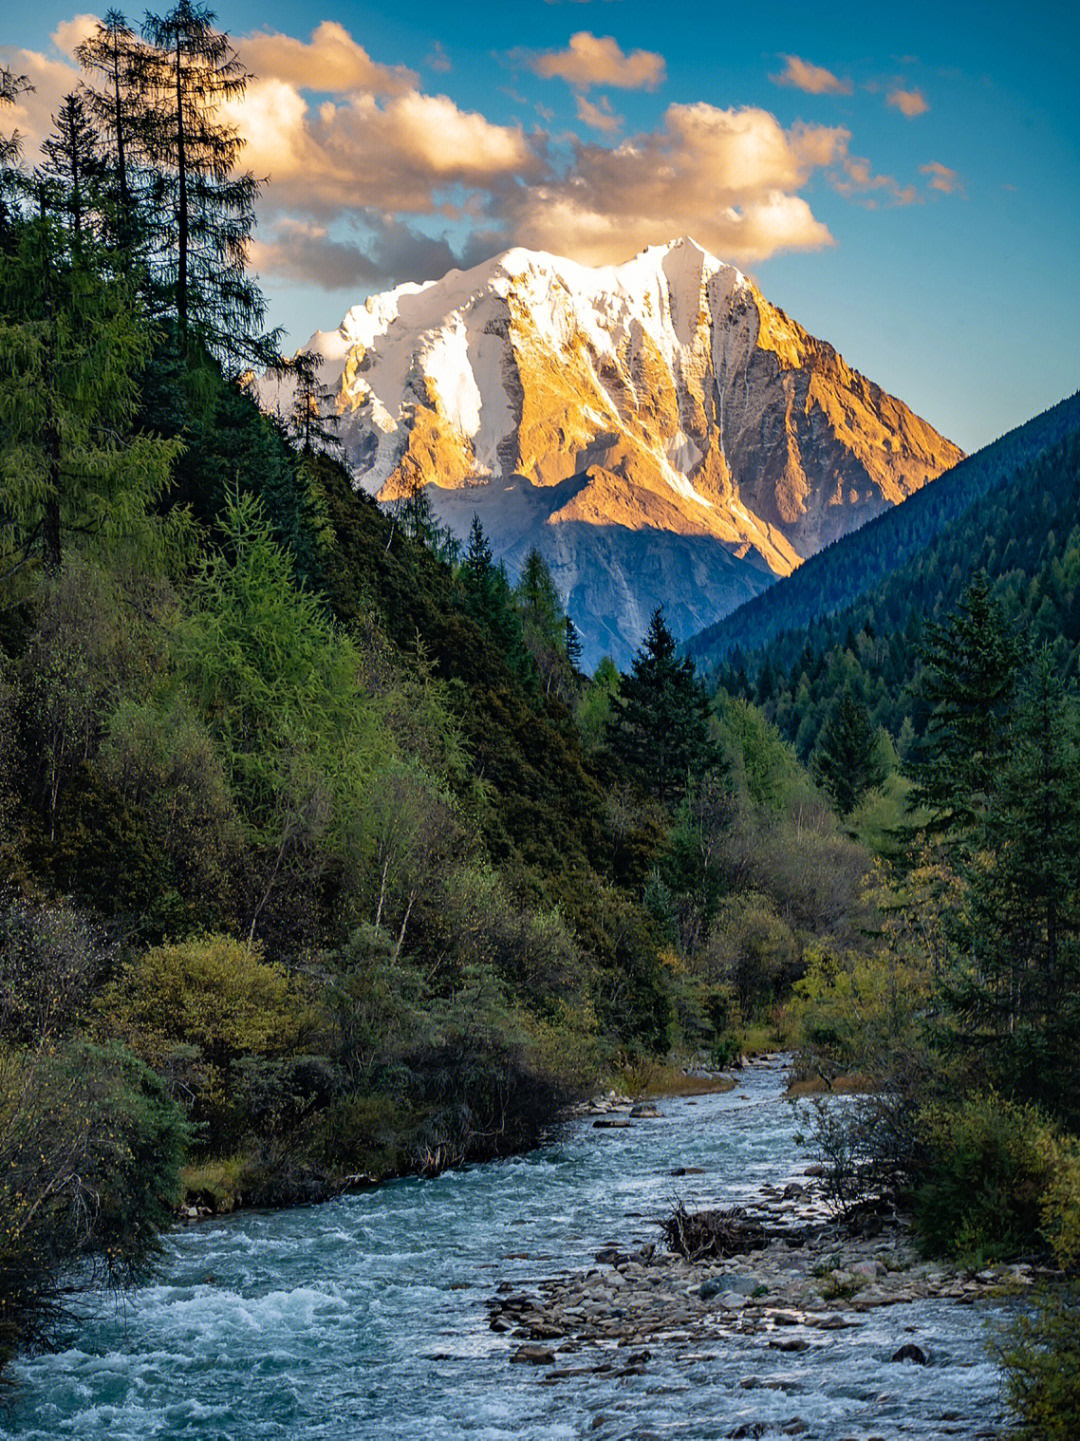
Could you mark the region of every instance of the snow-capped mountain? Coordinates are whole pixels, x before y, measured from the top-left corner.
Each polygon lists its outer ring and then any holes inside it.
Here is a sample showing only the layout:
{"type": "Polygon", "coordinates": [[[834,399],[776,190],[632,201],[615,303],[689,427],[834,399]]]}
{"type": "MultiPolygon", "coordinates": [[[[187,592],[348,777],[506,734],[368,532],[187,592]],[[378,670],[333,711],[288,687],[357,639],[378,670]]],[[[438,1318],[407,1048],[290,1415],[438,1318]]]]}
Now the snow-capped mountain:
{"type": "Polygon", "coordinates": [[[352,308],[335,332],[316,332],[308,346],[322,356],[322,379],[335,387],[343,440],[358,483],[386,502],[427,485],[437,513],[464,536],[475,512],[512,572],[533,544],[544,554],[584,639],[585,660],[593,664],[606,651],[624,665],[660,602],[676,635],[686,636],[722,616],[825,545],[908,495],[963,457],[960,450],[768,302],[746,277],[686,239],[646,250],[621,266],[594,268],[522,248],[426,285],[406,284],[352,308]]]}

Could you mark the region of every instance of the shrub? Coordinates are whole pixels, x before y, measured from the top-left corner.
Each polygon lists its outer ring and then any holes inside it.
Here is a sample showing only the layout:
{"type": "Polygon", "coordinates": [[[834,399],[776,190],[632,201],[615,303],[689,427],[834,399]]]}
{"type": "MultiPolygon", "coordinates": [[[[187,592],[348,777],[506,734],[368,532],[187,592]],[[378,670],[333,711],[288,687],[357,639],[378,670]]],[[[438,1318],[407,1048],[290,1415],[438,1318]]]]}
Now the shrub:
{"type": "Polygon", "coordinates": [[[93,987],[115,961],[115,948],[102,929],[69,904],[62,902],[47,906],[25,901],[11,901],[0,912],[0,1037],[11,1044],[34,1045],[48,1038],[54,1040],[70,1034],[85,1016],[93,987]]]}
{"type": "Polygon", "coordinates": [[[51,1342],[74,1297],[98,1275],[117,1285],[142,1275],[157,1248],[157,1235],[179,1193],[179,1173],[189,1134],[181,1112],[153,1073],[120,1045],[95,1046],[79,1041],[54,1054],[0,1052],[0,1217],[0,1363],[16,1344],[51,1342]]]}
{"type": "Polygon", "coordinates": [[[776,912],[768,898],[752,891],[723,902],[708,942],[706,964],[710,981],[732,984],[743,1015],[753,1015],[763,1006],[771,1003],[796,974],[800,964],[799,946],[790,928],[776,912]]]}
{"type": "Polygon", "coordinates": [[[104,1030],[123,1039],[137,1055],[170,1078],[174,1092],[190,1100],[195,1117],[211,1124],[210,1143],[222,1141],[233,1086],[240,1081],[234,1067],[244,1057],[278,1058],[303,1052],[315,1024],[303,985],[280,965],[263,960],[261,948],[220,934],[153,948],[126,966],[98,1000],[104,1030]]]}
{"type": "Polygon", "coordinates": [[[1014,1422],[1009,1434],[1017,1441],[1074,1441],[1080,1433],[1080,1287],[1074,1285],[1058,1290],[1046,1290],[1036,1296],[1033,1308],[1020,1312],[1009,1327],[1000,1350],[1007,1399],[1014,1422]]]}
{"type": "Polygon", "coordinates": [[[1007,1257],[1031,1246],[1040,1233],[1042,1203],[1057,1166],[1058,1145],[1052,1128],[1035,1106],[1014,1104],[991,1091],[952,1105],[937,1104],[924,1109],[919,1128],[925,1152],[921,1184],[916,1188],[914,1215],[917,1232],[930,1250],[954,1255],[976,1263],[1007,1257]]]}
{"type": "Polygon", "coordinates": [[[1043,1197],[1041,1214],[1042,1228],[1054,1251],[1060,1265],[1067,1270],[1074,1270],[1080,1262],[1080,1157],[1074,1144],[1072,1148],[1061,1147],[1057,1165],[1043,1197]]]}

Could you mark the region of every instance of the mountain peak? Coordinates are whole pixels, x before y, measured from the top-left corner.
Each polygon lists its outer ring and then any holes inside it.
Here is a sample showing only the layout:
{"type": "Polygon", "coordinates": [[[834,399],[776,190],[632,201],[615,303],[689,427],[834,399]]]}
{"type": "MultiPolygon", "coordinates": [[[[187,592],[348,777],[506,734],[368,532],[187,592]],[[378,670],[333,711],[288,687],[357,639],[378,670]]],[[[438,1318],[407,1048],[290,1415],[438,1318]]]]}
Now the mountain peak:
{"type": "Polygon", "coordinates": [[[619,265],[595,267],[521,246],[434,282],[405,284],[352,308],[336,332],[316,334],[309,345],[323,356],[322,378],[335,388],[343,438],[357,482],[386,502],[426,485],[437,513],[463,535],[476,512],[511,569],[534,544],[549,561],[593,662],[607,649],[624,662],[643,633],[653,605],[664,604],[676,635],[686,635],[719,618],[822,547],[905,497],[961,458],[961,452],[897,400],[848,368],[835,351],[771,305],[743,275],[685,236],[646,249],[619,265]]]}

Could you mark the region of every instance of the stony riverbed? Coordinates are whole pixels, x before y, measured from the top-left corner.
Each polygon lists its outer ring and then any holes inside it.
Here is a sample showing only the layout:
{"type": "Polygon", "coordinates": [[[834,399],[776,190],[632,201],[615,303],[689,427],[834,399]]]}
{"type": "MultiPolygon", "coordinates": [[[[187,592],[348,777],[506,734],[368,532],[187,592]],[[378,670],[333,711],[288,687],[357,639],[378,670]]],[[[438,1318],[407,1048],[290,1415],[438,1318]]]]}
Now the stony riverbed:
{"type": "Polygon", "coordinates": [[[998,1377],[988,1343],[991,1324],[1010,1303],[993,1295],[1002,1273],[969,1279],[917,1261],[903,1232],[886,1222],[878,1235],[853,1241],[831,1228],[785,1092],[785,1066],[772,1059],[744,1069],[730,1093],[664,1100],[649,1117],[608,1101],[601,1115],[581,1115],[534,1153],[421,1181],[412,1178],[308,1208],[207,1219],[169,1237],[160,1275],[117,1312],[106,1308],[77,1328],[64,1351],[19,1362],[0,1425],[4,1441],[580,1441],[708,1441],[800,1434],[807,1441],[906,1441],[991,1436],[1001,1417],[998,1377]],[[762,1249],[693,1265],[666,1256],[658,1223],[678,1201],[688,1209],[740,1206],[783,1232],[762,1249]],[[511,1362],[524,1346],[541,1348],[551,1359],[511,1362]],[[905,1347],[918,1348],[919,1359],[892,1360],[905,1347]]]}

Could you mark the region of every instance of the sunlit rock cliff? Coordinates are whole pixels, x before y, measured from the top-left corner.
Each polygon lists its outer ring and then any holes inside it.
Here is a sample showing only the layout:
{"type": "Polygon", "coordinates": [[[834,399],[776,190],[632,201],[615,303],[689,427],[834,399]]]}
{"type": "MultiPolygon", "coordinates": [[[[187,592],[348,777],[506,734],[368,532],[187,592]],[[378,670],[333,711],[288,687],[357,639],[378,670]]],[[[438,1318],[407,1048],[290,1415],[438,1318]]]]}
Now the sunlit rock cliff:
{"type": "Polygon", "coordinates": [[[322,356],[322,378],[334,387],[341,432],[357,483],[390,503],[418,485],[429,486],[435,512],[464,536],[475,512],[511,573],[533,544],[544,554],[583,637],[587,664],[608,652],[625,664],[659,602],[680,637],[713,622],[825,545],[907,496],[963,457],[959,449],[767,301],[744,275],[686,239],[646,250],[622,266],[594,268],[519,248],[426,285],[405,284],[351,309],[336,332],[317,332],[308,345],[322,356]]]}

